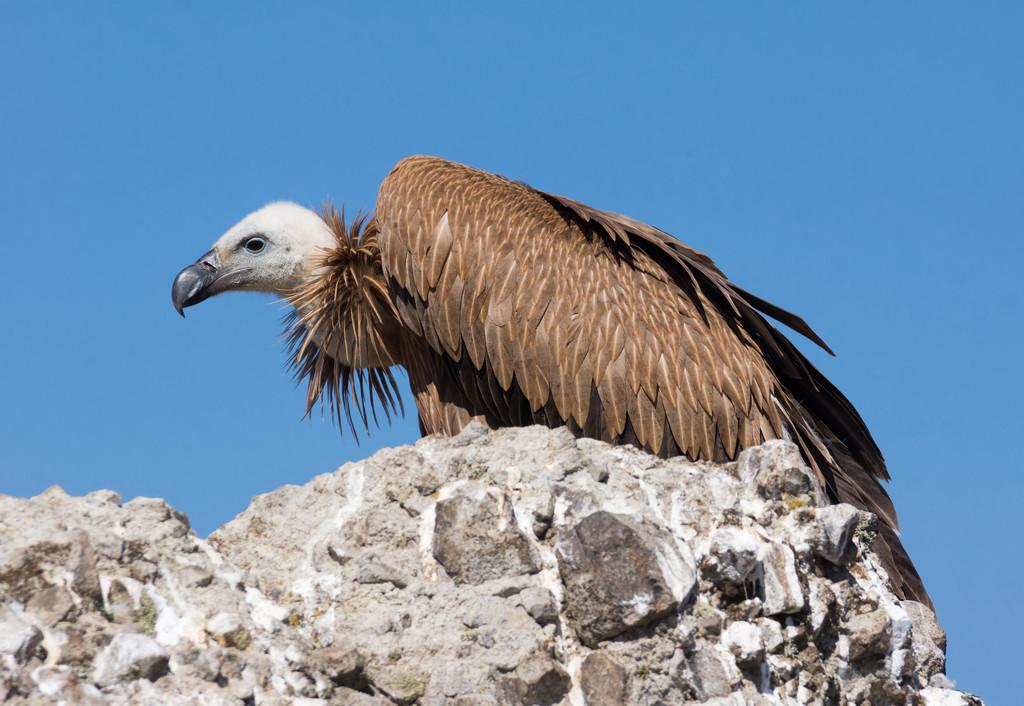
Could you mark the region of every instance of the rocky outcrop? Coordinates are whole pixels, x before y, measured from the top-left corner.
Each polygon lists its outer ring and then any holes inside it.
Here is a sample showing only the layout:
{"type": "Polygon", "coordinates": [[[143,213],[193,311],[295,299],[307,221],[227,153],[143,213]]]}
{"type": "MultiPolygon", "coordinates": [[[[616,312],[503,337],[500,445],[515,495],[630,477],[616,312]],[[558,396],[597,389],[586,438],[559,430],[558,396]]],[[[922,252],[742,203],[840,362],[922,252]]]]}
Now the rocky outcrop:
{"type": "Polygon", "coordinates": [[[94,704],[574,704],[578,705],[710,703],[729,704],[977,704],[944,677],[945,635],[925,606],[894,598],[875,558],[866,549],[875,518],[848,506],[823,506],[796,448],[780,440],[746,451],[736,463],[721,466],[671,461],[538,427],[491,432],[475,425],[456,438],[428,438],[256,498],[250,508],[204,541],[190,532],[187,519],[161,501],[141,498],[124,503],[109,490],[71,498],[55,487],[30,500],[0,496],[0,697],[16,702],[94,704]]]}

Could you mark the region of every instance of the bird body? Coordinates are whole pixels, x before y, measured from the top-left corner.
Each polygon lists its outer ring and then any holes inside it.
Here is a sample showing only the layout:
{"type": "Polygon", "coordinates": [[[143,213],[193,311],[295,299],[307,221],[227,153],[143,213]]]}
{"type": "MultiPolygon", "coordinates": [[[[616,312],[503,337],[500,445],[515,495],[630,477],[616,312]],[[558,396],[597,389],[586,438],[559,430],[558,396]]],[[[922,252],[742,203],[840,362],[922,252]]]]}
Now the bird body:
{"type": "Polygon", "coordinates": [[[881,535],[875,546],[899,594],[929,603],[926,592],[898,538],[896,513],[880,481],[889,478],[882,455],[854,407],[763,315],[771,316],[829,350],[803,320],[734,286],[709,258],[651,226],[473,168],[434,157],[410,157],[397,164],[380,186],[375,217],[345,224],[343,216],[327,207],[318,221],[276,212],[295,205],[272,205],[236,226],[198,263],[180,273],[173,293],[178,311],[217,292],[224,260],[240,261],[230,269],[252,271],[250,260],[278,258],[282,263],[268,271],[295,275],[233,287],[277,292],[295,307],[288,326],[297,374],[308,379],[307,410],[321,400],[350,422],[393,412],[400,403],[391,365],[406,368],[423,433],[455,434],[474,419],[493,427],[539,424],[568,427],[574,434],[635,446],[661,456],[723,462],[768,439],[789,438],[797,444],[830,499],[870,510],[880,518],[881,535]],[[248,251],[254,237],[264,241],[259,253],[248,251]]]}

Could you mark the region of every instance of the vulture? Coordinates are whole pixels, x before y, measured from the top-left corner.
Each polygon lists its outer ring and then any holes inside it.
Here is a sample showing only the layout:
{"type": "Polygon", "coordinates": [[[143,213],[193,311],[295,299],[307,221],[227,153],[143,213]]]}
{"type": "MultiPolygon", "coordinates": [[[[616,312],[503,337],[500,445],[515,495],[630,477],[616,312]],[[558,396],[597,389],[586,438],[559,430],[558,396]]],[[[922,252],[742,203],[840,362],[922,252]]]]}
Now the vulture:
{"type": "Polygon", "coordinates": [[[177,312],[225,291],[246,290],[276,294],[292,307],[286,324],[296,378],[308,380],[307,413],[320,401],[352,426],[402,409],[392,366],[405,367],[423,434],[455,434],[474,419],[493,428],[536,424],[567,427],[573,434],[636,447],[662,457],[685,456],[694,461],[730,462],[745,448],[779,437],[796,443],[830,501],[850,503],[879,517],[879,531],[873,545],[899,596],[932,605],[900,538],[894,505],[880,482],[890,479],[882,454],[852,403],[765,317],[778,321],[833,353],[804,320],[734,285],[708,257],[651,225],[435,156],[413,156],[400,161],[380,185],[374,215],[357,217],[350,223],[329,204],[318,213],[289,202],[274,202],[242,219],[174,280],[171,296],[177,312]]]}

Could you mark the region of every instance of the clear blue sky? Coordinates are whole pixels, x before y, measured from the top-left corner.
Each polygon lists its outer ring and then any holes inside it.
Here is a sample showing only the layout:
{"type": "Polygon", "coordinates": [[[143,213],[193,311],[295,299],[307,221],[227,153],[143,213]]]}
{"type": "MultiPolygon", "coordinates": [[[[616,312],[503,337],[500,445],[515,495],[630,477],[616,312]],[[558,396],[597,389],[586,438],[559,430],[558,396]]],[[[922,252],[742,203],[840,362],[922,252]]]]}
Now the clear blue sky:
{"type": "Polygon", "coordinates": [[[1020,517],[1023,506],[1020,264],[1024,253],[1024,102],[1020,3],[729,3],[671,3],[641,11],[627,4],[486,3],[44,3],[0,3],[0,225],[5,254],[0,293],[5,315],[0,376],[0,492],[28,496],[56,482],[74,494],[100,488],[167,498],[204,535],[243,509],[252,496],[418,437],[412,416],[356,446],[321,419],[301,420],[303,394],[290,381],[279,339],[281,308],[255,295],[228,295],[203,304],[183,322],[170,307],[170,280],[237,219],[269,200],[286,198],[317,206],[327,195],[352,209],[373,207],[376,186],[397,159],[417,152],[443,155],[651,222],[708,253],[740,285],[805,316],[840,355],[835,360],[804,348],[858,406],[888,458],[905,538],[950,634],[950,675],[995,703],[1012,702],[1008,675],[1018,671],[1010,636],[1022,629],[1020,517]]]}

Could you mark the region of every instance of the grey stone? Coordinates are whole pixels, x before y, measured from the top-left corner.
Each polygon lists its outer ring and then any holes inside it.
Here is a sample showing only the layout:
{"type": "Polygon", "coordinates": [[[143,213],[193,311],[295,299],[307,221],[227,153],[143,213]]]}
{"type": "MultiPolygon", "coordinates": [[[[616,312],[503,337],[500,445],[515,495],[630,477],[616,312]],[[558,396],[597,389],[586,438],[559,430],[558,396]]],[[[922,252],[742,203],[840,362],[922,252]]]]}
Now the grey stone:
{"type": "Polygon", "coordinates": [[[709,548],[701,567],[703,575],[730,595],[736,595],[744,591],[751,582],[759,578],[760,556],[764,543],[750,533],[737,527],[724,527],[715,530],[711,535],[709,548]]]}
{"type": "Polygon", "coordinates": [[[390,584],[400,589],[407,587],[410,579],[394,567],[382,562],[372,562],[361,564],[355,579],[358,583],[369,584],[380,584],[385,583],[390,584]]]}
{"type": "Polygon", "coordinates": [[[891,636],[890,623],[886,612],[882,607],[878,609],[850,617],[845,626],[845,630],[849,643],[849,659],[853,662],[884,655],[890,644],[891,636]]]}
{"type": "Polygon", "coordinates": [[[33,595],[26,606],[27,611],[36,615],[48,626],[53,626],[67,618],[75,608],[74,599],[71,593],[63,586],[50,586],[33,595]]]}
{"type": "Polygon", "coordinates": [[[740,478],[765,499],[782,500],[787,498],[816,494],[816,483],[810,470],[804,462],[796,445],[789,441],[773,440],[758,446],[745,449],[737,458],[737,467],[740,478]]]}
{"type": "Polygon", "coordinates": [[[776,653],[784,645],[784,638],[781,625],[775,620],[767,618],[763,618],[756,622],[761,632],[761,639],[767,653],[776,653]]]}
{"type": "Polygon", "coordinates": [[[169,654],[166,649],[149,636],[141,634],[121,633],[116,635],[110,643],[97,657],[92,679],[99,685],[108,686],[119,680],[131,681],[135,679],[144,678],[154,681],[169,672],[169,654]]]}
{"type": "Polygon", "coordinates": [[[742,676],[729,656],[708,646],[698,647],[684,661],[678,678],[698,700],[705,701],[718,697],[728,697],[741,680],[742,676]]]}
{"type": "Polygon", "coordinates": [[[817,556],[833,564],[842,565],[850,563],[855,556],[856,550],[852,540],[856,528],[860,521],[861,513],[851,505],[843,503],[816,509],[816,526],[813,534],[812,549],[817,556]]]}
{"type": "MultiPolygon", "coordinates": [[[[560,572],[565,589],[566,614],[584,645],[592,647],[631,628],[644,625],[672,612],[680,604],[662,567],[666,562],[658,557],[675,551],[668,539],[624,516],[600,511],[586,517],[560,538],[556,546],[560,572]]],[[[694,572],[680,560],[676,562],[683,567],[681,581],[687,594],[695,581],[694,572]]]]}
{"type": "Polygon", "coordinates": [[[387,698],[344,687],[340,687],[334,690],[334,700],[330,703],[335,703],[345,706],[393,706],[394,702],[387,698]]]}
{"type": "Polygon", "coordinates": [[[900,604],[910,618],[912,625],[912,648],[918,672],[930,679],[936,675],[944,674],[946,661],[945,657],[946,639],[945,631],[938,625],[934,613],[926,606],[915,601],[903,600],[900,604]]]}
{"type": "Polygon", "coordinates": [[[37,627],[10,609],[5,607],[0,609],[0,656],[12,656],[17,663],[24,664],[30,659],[42,641],[44,635],[37,627]]]}
{"type": "Polygon", "coordinates": [[[626,702],[627,686],[627,676],[624,668],[608,655],[605,651],[597,650],[588,654],[581,664],[580,677],[580,683],[586,706],[620,706],[626,702]]]}
{"type": "Polygon", "coordinates": [[[107,616],[114,622],[121,623],[131,622],[135,619],[136,611],[136,605],[123,580],[115,578],[111,580],[107,590],[105,603],[107,616]]]}
{"type": "Polygon", "coordinates": [[[238,615],[230,612],[220,612],[206,621],[205,630],[216,642],[225,647],[232,647],[242,650],[247,649],[251,642],[251,636],[238,615]]]}
{"type": "Polygon", "coordinates": [[[204,588],[208,586],[213,582],[214,576],[212,572],[207,568],[199,566],[189,565],[181,568],[179,575],[181,581],[186,588],[204,588]]]}
{"type": "Polygon", "coordinates": [[[488,490],[477,494],[460,493],[437,503],[434,531],[433,555],[453,578],[474,583],[521,573],[534,573],[540,570],[539,561],[529,541],[516,525],[511,502],[507,495],[499,491],[488,490]]]}
{"type": "Polygon", "coordinates": [[[944,630],[938,623],[934,612],[926,606],[918,602],[904,599],[900,604],[911,618],[915,636],[926,637],[940,650],[945,653],[947,642],[947,636],[944,630]]]}
{"type": "Polygon", "coordinates": [[[548,657],[539,655],[531,658],[519,666],[510,676],[500,679],[498,683],[498,692],[501,703],[518,706],[548,706],[559,703],[568,693],[572,685],[571,677],[562,666],[548,657]]]}
{"type": "Polygon", "coordinates": [[[361,691],[367,689],[367,684],[365,672],[366,663],[365,656],[357,649],[349,645],[337,645],[317,651],[313,656],[311,663],[319,671],[324,673],[335,685],[361,691]]]}
{"type": "Polygon", "coordinates": [[[813,578],[809,583],[808,597],[809,613],[807,624],[813,635],[817,636],[832,623],[836,620],[837,600],[834,592],[828,582],[813,578]]]}
{"type": "Polygon", "coordinates": [[[558,607],[550,590],[539,586],[531,586],[519,593],[521,604],[528,614],[541,625],[557,622],[559,614],[558,607]]]}
{"type": "Polygon", "coordinates": [[[66,565],[72,575],[71,588],[86,601],[89,607],[97,607],[102,605],[102,594],[96,564],[96,556],[88,534],[80,528],[72,532],[71,552],[66,565]]]}
{"type": "Polygon", "coordinates": [[[380,667],[371,667],[369,676],[374,686],[385,694],[392,702],[403,705],[413,704],[423,697],[430,681],[430,675],[415,666],[405,666],[400,664],[380,667]]]}
{"type": "Polygon", "coordinates": [[[533,520],[532,527],[533,532],[536,538],[543,540],[546,536],[550,528],[554,513],[555,496],[546,488],[542,488],[537,495],[538,501],[532,513],[533,520]]]}

